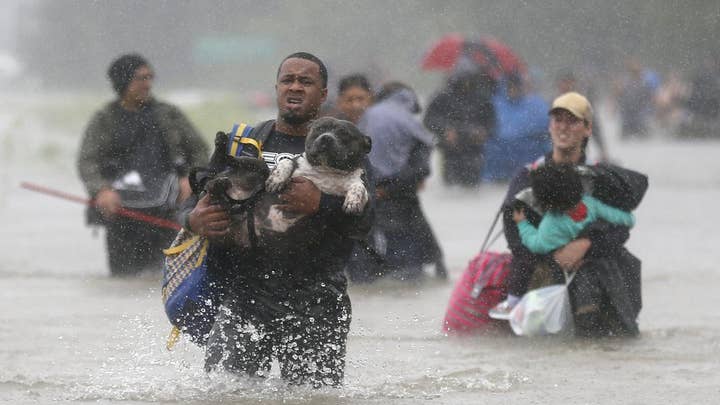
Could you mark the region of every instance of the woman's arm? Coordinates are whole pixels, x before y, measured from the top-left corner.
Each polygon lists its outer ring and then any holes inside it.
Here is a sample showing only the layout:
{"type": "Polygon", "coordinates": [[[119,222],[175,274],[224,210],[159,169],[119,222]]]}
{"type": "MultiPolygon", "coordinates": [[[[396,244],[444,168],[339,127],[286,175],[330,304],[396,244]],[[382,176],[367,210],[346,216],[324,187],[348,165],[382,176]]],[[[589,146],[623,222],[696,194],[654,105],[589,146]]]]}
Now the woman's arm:
{"type": "Polygon", "coordinates": [[[598,217],[614,224],[626,226],[631,228],[634,225],[635,221],[634,215],[631,213],[606,204],[590,196],[586,196],[582,199],[588,203],[592,204],[597,213],[598,217]]]}
{"type": "Polygon", "coordinates": [[[519,222],[518,227],[522,242],[531,252],[539,254],[547,254],[565,245],[571,241],[572,234],[567,232],[562,231],[565,227],[561,219],[551,216],[546,215],[537,228],[533,226],[526,220],[519,222]]]}
{"type": "Polygon", "coordinates": [[[558,264],[565,270],[570,270],[578,268],[582,263],[583,259],[588,258],[594,258],[612,256],[623,246],[629,237],[629,229],[624,226],[611,224],[605,221],[596,221],[585,228],[577,238],[563,247],[555,251],[553,257],[558,264]]]}

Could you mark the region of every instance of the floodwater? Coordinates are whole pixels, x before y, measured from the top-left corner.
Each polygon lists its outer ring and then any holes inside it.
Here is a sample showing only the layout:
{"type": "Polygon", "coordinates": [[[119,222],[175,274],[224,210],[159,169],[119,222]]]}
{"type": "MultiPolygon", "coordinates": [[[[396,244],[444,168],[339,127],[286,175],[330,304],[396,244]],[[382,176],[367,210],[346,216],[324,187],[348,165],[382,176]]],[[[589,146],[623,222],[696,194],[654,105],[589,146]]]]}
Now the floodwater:
{"type": "MultiPolygon", "coordinates": [[[[255,380],[220,374],[207,375],[202,368],[202,350],[183,340],[171,353],[164,346],[170,327],[162,311],[158,273],[130,279],[109,279],[103,251],[105,239],[84,227],[82,206],[19,188],[20,181],[30,181],[83,195],[72,164],[84,118],[61,128],[43,115],[36,99],[19,97],[0,101],[0,393],[0,400],[16,403],[98,403],[409,404],[425,403],[452,404],[568,403],[581,404],[715,403],[720,396],[720,301],[715,290],[720,281],[718,220],[714,208],[720,199],[720,141],[687,142],[658,136],[646,141],[621,142],[609,138],[610,153],[618,162],[650,174],[650,190],[639,210],[628,248],[643,260],[643,309],[640,316],[641,335],[638,339],[586,341],[487,336],[460,339],[443,336],[439,329],[452,286],[478,248],[504,192],[502,186],[486,186],[475,192],[444,188],[434,176],[423,193],[423,204],[446,252],[451,281],[445,284],[432,279],[419,287],[388,283],[352,287],[353,321],[349,338],[346,383],[343,388],[315,390],[284,385],[276,369],[268,380],[255,380]]],[[[505,249],[502,239],[493,248],[505,249]]]]}

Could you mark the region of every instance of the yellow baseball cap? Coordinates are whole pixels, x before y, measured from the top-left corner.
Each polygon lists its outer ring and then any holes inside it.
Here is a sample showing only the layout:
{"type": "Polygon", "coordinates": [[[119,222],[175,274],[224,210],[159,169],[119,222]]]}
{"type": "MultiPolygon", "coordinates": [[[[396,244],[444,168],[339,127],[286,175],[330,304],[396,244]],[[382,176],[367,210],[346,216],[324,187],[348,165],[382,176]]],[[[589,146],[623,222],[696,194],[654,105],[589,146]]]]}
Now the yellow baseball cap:
{"type": "Polygon", "coordinates": [[[587,98],[576,92],[568,92],[556,98],[553,102],[549,114],[550,114],[559,109],[567,110],[576,117],[581,119],[589,123],[592,122],[593,114],[592,107],[587,98]]]}

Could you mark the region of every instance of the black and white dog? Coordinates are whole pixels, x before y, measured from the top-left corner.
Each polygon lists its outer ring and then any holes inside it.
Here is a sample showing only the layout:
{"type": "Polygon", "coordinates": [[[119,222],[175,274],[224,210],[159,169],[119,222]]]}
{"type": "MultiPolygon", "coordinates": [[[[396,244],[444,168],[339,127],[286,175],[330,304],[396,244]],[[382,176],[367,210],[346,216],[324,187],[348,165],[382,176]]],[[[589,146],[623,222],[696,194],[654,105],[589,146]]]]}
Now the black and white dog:
{"type": "Polygon", "coordinates": [[[227,136],[218,134],[216,141],[216,148],[209,167],[226,167],[205,182],[204,191],[209,194],[212,202],[222,205],[230,213],[232,220],[232,239],[241,246],[253,246],[258,244],[271,243],[302,222],[303,216],[283,212],[277,208],[281,202],[277,196],[290,182],[293,177],[304,177],[312,181],[322,193],[344,197],[343,210],[348,213],[360,215],[368,201],[368,192],[363,183],[362,176],[364,172],[363,165],[371,147],[371,140],[350,122],[324,116],[313,123],[306,138],[304,153],[296,158],[281,161],[271,173],[262,160],[247,156],[237,158],[226,155],[227,136]]]}

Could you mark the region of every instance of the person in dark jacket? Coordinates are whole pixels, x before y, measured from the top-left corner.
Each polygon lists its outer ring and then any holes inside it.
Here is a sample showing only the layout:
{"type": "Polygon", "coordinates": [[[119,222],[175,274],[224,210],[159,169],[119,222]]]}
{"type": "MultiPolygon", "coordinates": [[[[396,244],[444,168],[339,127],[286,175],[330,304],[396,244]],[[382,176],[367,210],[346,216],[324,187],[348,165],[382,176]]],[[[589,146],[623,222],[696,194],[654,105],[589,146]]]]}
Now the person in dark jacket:
{"type": "MultiPolygon", "coordinates": [[[[521,297],[528,283],[528,279],[536,267],[546,264],[553,268],[556,282],[562,283],[562,270],[577,270],[576,275],[569,287],[572,308],[574,315],[576,336],[634,336],[638,334],[637,317],[641,308],[640,261],[623,247],[629,236],[628,227],[597,221],[587,226],[576,239],[547,255],[541,255],[530,252],[522,243],[517,225],[513,219],[513,211],[521,207],[527,214],[527,220],[536,227],[542,218],[527,196],[531,194],[529,174],[534,165],[529,165],[520,171],[511,182],[503,207],[503,213],[505,236],[513,256],[512,269],[508,281],[509,296],[521,297]]],[[[592,132],[592,108],[586,98],[577,93],[567,93],[555,99],[550,110],[550,132],[553,143],[553,151],[543,158],[548,162],[581,165],[585,163],[585,147],[592,132]]],[[[515,303],[506,300],[493,310],[497,313],[508,312],[515,303]]],[[[544,163],[541,158],[535,165],[544,163]]]]}
{"type": "Polygon", "coordinates": [[[108,258],[111,275],[116,276],[136,273],[146,268],[162,269],[162,249],[168,247],[177,232],[119,216],[117,212],[121,206],[140,209],[149,214],[169,219],[175,216],[175,205],[190,195],[190,188],[187,177],[189,168],[205,164],[208,154],[208,148],[194,127],[178,108],[155,99],[150,95],[154,74],[152,67],[141,55],[126,54],[113,61],[108,71],[108,76],[118,97],[93,116],[84,134],[77,162],[78,171],[89,195],[98,205],[89,211],[91,224],[103,224],[106,228],[108,258]]]}
{"type": "Polygon", "coordinates": [[[494,91],[495,83],[486,73],[470,63],[459,63],[455,71],[450,75],[444,89],[429,103],[423,124],[439,137],[439,148],[443,154],[443,178],[446,184],[456,184],[467,187],[473,187],[480,184],[483,164],[483,146],[487,138],[493,134],[495,127],[495,113],[491,98],[494,91]]]}
{"type": "MultiPolygon", "coordinates": [[[[370,226],[372,199],[361,215],[346,214],[342,208],[343,198],[322,193],[312,182],[304,178],[294,178],[280,196],[283,211],[305,215],[319,236],[305,240],[289,249],[280,251],[269,246],[242,251],[236,246],[223,245],[218,240],[229,232],[230,218],[221,206],[210,204],[207,195],[190,203],[181,218],[187,231],[211,238],[208,254],[208,272],[225,291],[225,298],[207,340],[205,367],[207,371],[222,370],[253,376],[268,376],[273,359],[278,360],[283,378],[292,383],[301,384],[338,386],[344,379],[346,342],[351,320],[351,309],[344,269],[355,240],[364,238],[370,226]]],[[[272,130],[262,146],[262,157],[271,169],[284,159],[290,159],[303,153],[306,136],[311,122],[317,118],[319,109],[327,94],[327,70],[321,60],[309,53],[299,52],[290,55],[283,60],[277,74],[276,91],[278,112],[272,130]]],[[[373,193],[372,185],[365,181],[369,193],[373,193]]]]}
{"type": "Polygon", "coordinates": [[[414,116],[421,111],[415,92],[404,83],[391,82],[384,85],[377,95],[377,102],[364,113],[358,127],[372,139],[373,147],[370,153],[370,161],[374,168],[377,200],[373,231],[374,247],[383,257],[382,269],[377,274],[368,274],[367,270],[375,268],[371,262],[351,267],[350,273],[353,280],[368,281],[381,274],[387,274],[400,279],[420,279],[424,264],[434,264],[438,275],[444,278],[447,276],[442,251],[424,214],[417,194],[425,179],[430,173],[429,160],[433,145],[433,136],[414,116]]]}

